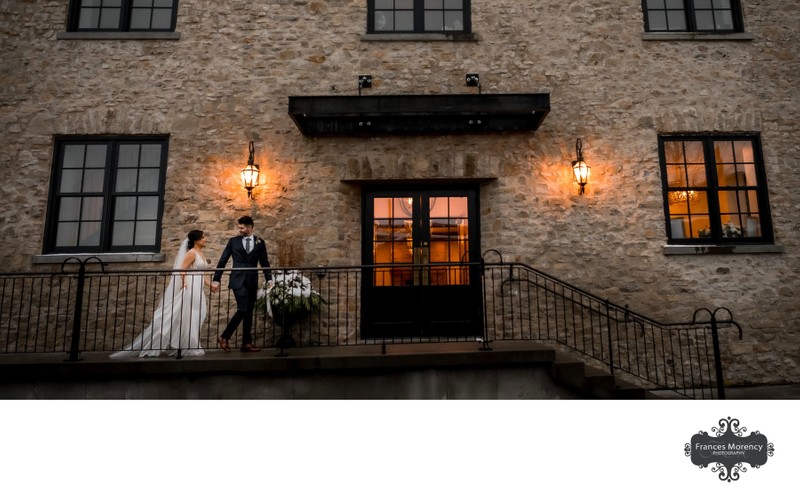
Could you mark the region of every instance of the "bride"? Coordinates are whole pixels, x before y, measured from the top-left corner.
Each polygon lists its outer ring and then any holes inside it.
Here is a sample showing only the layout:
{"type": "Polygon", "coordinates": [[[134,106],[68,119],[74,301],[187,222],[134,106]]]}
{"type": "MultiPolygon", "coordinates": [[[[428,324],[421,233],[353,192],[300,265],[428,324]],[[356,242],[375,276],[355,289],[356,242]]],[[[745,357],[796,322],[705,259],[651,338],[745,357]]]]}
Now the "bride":
{"type": "MultiPolygon", "coordinates": [[[[160,306],[154,312],[151,324],[129,345],[109,356],[113,359],[137,355],[141,357],[157,356],[165,349],[179,350],[182,356],[198,356],[206,354],[200,346],[200,330],[207,313],[207,301],[204,292],[204,275],[200,272],[185,272],[174,272],[160,302],[160,306]]],[[[204,232],[199,230],[191,230],[182,244],[173,266],[174,270],[200,270],[208,268],[207,262],[201,250],[206,246],[206,238],[204,232]]]]}

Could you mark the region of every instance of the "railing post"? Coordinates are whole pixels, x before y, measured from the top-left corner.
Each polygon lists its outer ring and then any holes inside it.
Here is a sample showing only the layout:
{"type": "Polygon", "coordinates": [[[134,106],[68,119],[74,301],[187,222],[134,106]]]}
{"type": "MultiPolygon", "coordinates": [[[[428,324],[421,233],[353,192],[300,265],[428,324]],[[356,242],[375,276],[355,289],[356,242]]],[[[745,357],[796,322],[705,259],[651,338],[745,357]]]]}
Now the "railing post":
{"type": "Polygon", "coordinates": [[[76,293],[71,342],[68,361],[79,361],[80,326],[82,319],[82,312],[83,296],[85,280],[85,262],[81,260],[78,272],[78,277],[76,293]]]}
{"type": "Polygon", "coordinates": [[[605,299],[604,302],[605,302],[607,323],[607,337],[608,351],[610,374],[614,376],[614,359],[612,341],[611,323],[610,312],[610,303],[608,299],[605,299]]]}
{"type": "Polygon", "coordinates": [[[486,295],[485,259],[481,255],[480,262],[480,278],[479,280],[481,287],[480,291],[482,296],[482,308],[481,313],[483,320],[483,336],[480,350],[486,351],[491,350],[489,343],[488,321],[486,295]]]}
{"type": "Polygon", "coordinates": [[[76,290],[75,307],[73,319],[72,334],[70,344],[70,350],[66,361],[80,361],[79,352],[81,330],[83,298],[86,274],[86,263],[93,259],[100,263],[102,271],[106,271],[102,261],[96,257],[90,257],[82,261],[74,256],[65,260],[62,264],[62,273],[64,273],[64,266],[73,260],[77,261],[79,265],[77,286],[76,290]]]}
{"type": "Polygon", "coordinates": [[[721,362],[721,355],[718,332],[718,328],[716,316],[716,309],[715,312],[711,314],[711,329],[715,368],[718,396],[719,399],[725,399],[725,395],[723,379],[723,374],[721,362]]]}

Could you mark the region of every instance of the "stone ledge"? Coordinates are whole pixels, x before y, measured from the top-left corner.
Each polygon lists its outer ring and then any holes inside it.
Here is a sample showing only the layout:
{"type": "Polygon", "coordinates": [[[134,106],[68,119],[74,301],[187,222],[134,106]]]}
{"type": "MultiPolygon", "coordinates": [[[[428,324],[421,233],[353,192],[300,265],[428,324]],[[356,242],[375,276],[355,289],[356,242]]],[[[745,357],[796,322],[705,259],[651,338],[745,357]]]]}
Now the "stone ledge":
{"type": "Polygon", "coordinates": [[[750,33],[713,34],[689,32],[673,33],[661,33],[650,32],[642,34],[642,41],[751,41],[755,39],[754,35],[750,33]]]}
{"type": "Polygon", "coordinates": [[[663,255],[711,255],[734,254],[781,254],[785,252],[784,247],[779,245],[763,244],[765,245],[727,245],[723,246],[705,245],[671,245],[663,246],[663,255]]]}
{"type": "Polygon", "coordinates": [[[374,41],[405,42],[437,42],[441,41],[462,42],[476,42],[480,40],[478,33],[455,33],[451,34],[437,33],[401,33],[373,34],[361,34],[361,41],[370,42],[374,41]]]}
{"type": "Polygon", "coordinates": [[[89,258],[96,258],[100,260],[104,263],[133,263],[140,262],[144,263],[157,262],[164,262],[166,259],[166,255],[162,253],[95,253],[63,254],[56,254],[36,255],[32,256],[32,264],[62,264],[71,258],[76,258],[82,260],[89,258]]]}
{"type": "Polygon", "coordinates": [[[555,351],[549,347],[533,343],[509,341],[508,345],[494,343],[491,350],[481,350],[477,342],[387,345],[387,354],[382,354],[380,345],[333,347],[316,347],[289,349],[287,356],[279,356],[276,349],[265,349],[258,353],[226,353],[216,350],[208,350],[205,356],[178,359],[164,355],[154,358],[140,358],[110,359],[107,352],[82,353],[80,362],[66,362],[66,353],[15,354],[0,356],[0,379],[103,379],[148,376],[216,375],[220,374],[269,375],[290,375],[329,372],[380,372],[438,368],[481,368],[541,365],[547,365],[555,360],[555,351]]]}
{"type": "Polygon", "coordinates": [[[56,33],[56,40],[178,40],[182,37],[179,32],[86,32],[60,32],[56,33]]]}

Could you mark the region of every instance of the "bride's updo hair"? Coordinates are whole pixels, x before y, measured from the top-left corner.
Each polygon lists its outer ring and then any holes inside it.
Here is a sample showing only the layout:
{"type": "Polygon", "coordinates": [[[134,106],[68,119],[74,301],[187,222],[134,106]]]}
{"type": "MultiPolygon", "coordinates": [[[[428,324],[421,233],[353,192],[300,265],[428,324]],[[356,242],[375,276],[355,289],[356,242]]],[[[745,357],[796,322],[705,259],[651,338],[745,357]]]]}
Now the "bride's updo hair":
{"type": "Polygon", "coordinates": [[[204,232],[200,230],[192,230],[187,234],[188,242],[188,248],[190,249],[194,247],[195,242],[203,238],[204,236],[204,232]]]}

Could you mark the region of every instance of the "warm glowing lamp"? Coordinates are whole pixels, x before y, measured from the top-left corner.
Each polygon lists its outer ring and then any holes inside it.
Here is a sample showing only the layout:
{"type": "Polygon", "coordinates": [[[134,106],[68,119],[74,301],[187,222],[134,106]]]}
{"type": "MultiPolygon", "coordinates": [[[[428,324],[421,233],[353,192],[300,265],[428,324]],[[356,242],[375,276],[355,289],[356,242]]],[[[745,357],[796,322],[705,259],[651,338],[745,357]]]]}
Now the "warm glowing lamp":
{"type": "Polygon", "coordinates": [[[243,186],[247,190],[248,198],[252,198],[252,189],[258,185],[259,173],[259,166],[254,163],[254,146],[253,142],[249,142],[249,158],[246,166],[241,171],[241,177],[243,186]]]}
{"type": "Polygon", "coordinates": [[[585,190],[585,186],[588,182],[590,174],[590,168],[584,161],[582,154],[582,144],[581,139],[577,139],[576,144],[576,160],[572,162],[573,173],[575,182],[579,185],[580,189],[579,193],[582,195],[585,190]]]}

